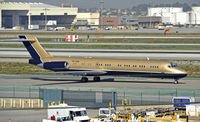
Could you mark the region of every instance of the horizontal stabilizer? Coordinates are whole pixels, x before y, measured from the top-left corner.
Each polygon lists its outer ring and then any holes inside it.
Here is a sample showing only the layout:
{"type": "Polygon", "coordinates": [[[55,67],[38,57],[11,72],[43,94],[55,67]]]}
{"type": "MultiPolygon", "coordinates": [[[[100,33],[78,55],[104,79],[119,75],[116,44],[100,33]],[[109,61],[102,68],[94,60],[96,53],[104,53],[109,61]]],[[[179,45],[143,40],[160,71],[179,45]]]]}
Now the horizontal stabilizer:
{"type": "Polygon", "coordinates": [[[6,39],[4,40],[0,40],[0,41],[7,42],[35,42],[36,40],[22,39],[6,39]]]}
{"type": "Polygon", "coordinates": [[[41,73],[50,74],[48,73],[52,74],[50,73],[57,74],[66,74],[73,75],[86,76],[97,76],[106,74],[106,72],[104,71],[95,71],[91,70],[93,71],[69,71],[55,72],[38,72],[41,73]]]}

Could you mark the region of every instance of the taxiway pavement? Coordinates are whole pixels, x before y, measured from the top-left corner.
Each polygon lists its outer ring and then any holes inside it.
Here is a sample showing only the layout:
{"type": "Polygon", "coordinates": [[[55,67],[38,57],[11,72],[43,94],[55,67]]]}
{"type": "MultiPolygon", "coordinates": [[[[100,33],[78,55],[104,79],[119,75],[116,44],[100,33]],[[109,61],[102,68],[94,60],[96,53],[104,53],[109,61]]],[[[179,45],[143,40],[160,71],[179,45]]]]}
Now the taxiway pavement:
{"type": "MultiPolygon", "coordinates": [[[[198,50],[112,50],[104,49],[106,50],[86,49],[46,49],[50,54],[54,56],[69,57],[77,57],[92,58],[90,57],[105,58],[132,59],[140,59],[145,60],[148,58],[147,57],[151,60],[187,60],[191,61],[193,60],[197,61],[200,60],[199,55],[200,55],[200,51],[198,50]]],[[[4,58],[18,58],[16,59],[25,58],[30,58],[30,55],[25,48],[0,48],[0,54],[1,62],[4,61],[4,58]]],[[[15,60],[18,61],[20,60],[15,60]]]]}
{"type": "Polygon", "coordinates": [[[44,88],[50,88],[71,89],[82,89],[93,90],[91,89],[98,90],[99,88],[100,92],[103,89],[110,91],[116,90],[119,91],[130,90],[133,88],[139,88],[137,87],[145,88],[178,88],[195,89],[199,89],[200,83],[200,79],[198,78],[188,78],[180,79],[180,84],[174,84],[174,80],[172,79],[164,79],[144,78],[124,77],[111,77],[107,76],[101,77],[102,81],[98,82],[96,82],[92,81],[92,77],[89,77],[89,82],[83,83],[79,80],[82,78],[78,76],[60,75],[36,75],[38,74],[32,75],[8,75],[0,74],[0,85],[3,86],[30,86],[34,86],[44,88]]]}

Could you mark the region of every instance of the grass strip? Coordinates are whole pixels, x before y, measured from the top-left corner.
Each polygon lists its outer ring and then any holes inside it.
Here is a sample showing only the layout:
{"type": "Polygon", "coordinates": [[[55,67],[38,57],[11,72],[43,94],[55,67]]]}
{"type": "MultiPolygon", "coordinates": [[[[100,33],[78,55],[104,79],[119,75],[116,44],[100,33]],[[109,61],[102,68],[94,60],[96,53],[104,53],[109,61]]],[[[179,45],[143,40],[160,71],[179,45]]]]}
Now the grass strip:
{"type": "MultiPolygon", "coordinates": [[[[171,45],[165,46],[159,45],[161,46],[147,46],[149,45],[145,46],[131,45],[130,46],[126,45],[122,46],[124,45],[112,45],[114,46],[110,45],[52,45],[44,44],[46,45],[41,45],[45,48],[50,48],[59,49],[57,48],[66,49],[115,49],[130,50],[134,50],[138,49],[139,50],[145,50],[143,49],[148,50],[199,50],[200,48],[200,46],[196,45],[190,46],[175,46],[171,45]]],[[[2,44],[1,46],[0,44],[0,48],[23,48],[25,47],[21,44],[14,45],[12,44],[2,44]]]]}
{"type": "MultiPolygon", "coordinates": [[[[50,71],[41,68],[34,65],[29,64],[25,63],[5,63],[1,62],[0,65],[0,74],[29,74],[38,73],[38,75],[46,75],[48,74],[44,74],[40,73],[40,74],[37,72],[48,72],[50,71]]],[[[181,66],[180,68],[185,70],[188,74],[188,76],[186,77],[195,78],[200,78],[200,67],[188,65],[184,65],[186,66],[181,66]]],[[[50,74],[53,75],[57,75],[55,74],[50,74]]]]}
{"type": "Polygon", "coordinates": [[[44,72],[48,70],[45,70],[36,66],[30,64],[24,63],[0,63],[0,74],[30,74],[38,72],[44,72]]]}
{"type": "MultiPolygon", "coordinates": [[[[88,39],[90,40],[84,39],[79,39],[78,43],[179,43],[183,44],[186,43],[190,43],[199,44],[200,42],[200,38],[195,38],[197,39],[192,38],[188,39],[179,39],[181,38],[175,39],[169,39],[165,38],[161,39],[151,38],[147,39],[149,38],[137,38],[121,39],[102,39],[102,38],[97,40],[95,39],[88,39]]],[[[65,42],[65,38],[39,38],[37,39],[41,42],[53,42],[57,43],[61,42],[65,42]]],[[[13,39],[11,38],[7,38],[3,37],[5,38],[0,38],[0,40],[9,39],[13,39]]]]}
{"type": "MultiPolygon", "coordinates": [[[[92,31],[87,32],[83,32],[75,31],[71,32],[67,31],[48,31],[50,32],[42,31],[35,32],[35,31],[30,32],[30,31],[25,32],[15,31],[16,32],[10,31],[11,32],[7,31],[1,31],[0,34],[9,34],[24,35],[22,34],[29,35],[72,35],[76,34],[81,35],[96,35],[96,31],[90,32],[92,31]]],[[[163,31],[156,33],[148,32],[150,33],[131,32],[130,31],[126,32],[114,32],[106,31],[108,32],[102,31],[104,32],[98,31],[98,35],[163,35],[163,31]]],[[[200,33],[169,33],[169,35],[200,35],[200,33]]]]}
{"type": "MultiPolygon", "coordinates": [[[[99,40],[94,39],[90,39],[89,41],[86,39],[79,39],[79,42],[77,43],[86,43],[84,42],[91,43],[193,43],[197,44],[195,43],[200,43],[200,38],[195,39],[191,38],[193,39],[137,39],[134,38],[130,39],[97,39],[99,40]]],[[[37,39],[41,42],[54,42],[58,43],[61,42],[65,42],[65,38],[51,38],[53,39],[47,38],[39,38],[37,39]]]]}

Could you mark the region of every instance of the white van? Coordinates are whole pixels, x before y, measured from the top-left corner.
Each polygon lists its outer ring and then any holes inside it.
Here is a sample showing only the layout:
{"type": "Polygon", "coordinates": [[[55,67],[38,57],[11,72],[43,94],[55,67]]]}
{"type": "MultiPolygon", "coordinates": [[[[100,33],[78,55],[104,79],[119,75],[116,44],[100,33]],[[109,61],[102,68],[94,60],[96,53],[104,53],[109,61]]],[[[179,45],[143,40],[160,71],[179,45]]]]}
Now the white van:
{"type": "Polygon", "coordinates": [[[43,119],[43,122],[89,122],[90,120],[90,119],[87,115],[86,108],[74,106],[69,106],[66,104],[61,104],[59,105],[49,106],[48,111],[48,119],[43,119]]]}

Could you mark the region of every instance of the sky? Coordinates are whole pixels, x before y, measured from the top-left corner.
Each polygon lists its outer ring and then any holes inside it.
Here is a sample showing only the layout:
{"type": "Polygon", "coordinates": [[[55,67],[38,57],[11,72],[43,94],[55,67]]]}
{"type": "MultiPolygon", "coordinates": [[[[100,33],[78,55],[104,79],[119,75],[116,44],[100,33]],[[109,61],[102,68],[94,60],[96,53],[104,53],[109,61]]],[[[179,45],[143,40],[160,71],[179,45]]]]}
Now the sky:
{"type": "Polygon", "coordinates": [[[167,4],[179,2],[182,3],[194,4],[192,3],[200,4],[200,0],[5,0],[3,1],[18,2],[42,2],[59,6],[63,3],[69,3],[73,4],[73,6],[81,8],[100,8],[100,1],[104,1],[104,8],[131,8],[140,4],[144,4],[143,3],[155,5],[160,4],[167,4]]]}

